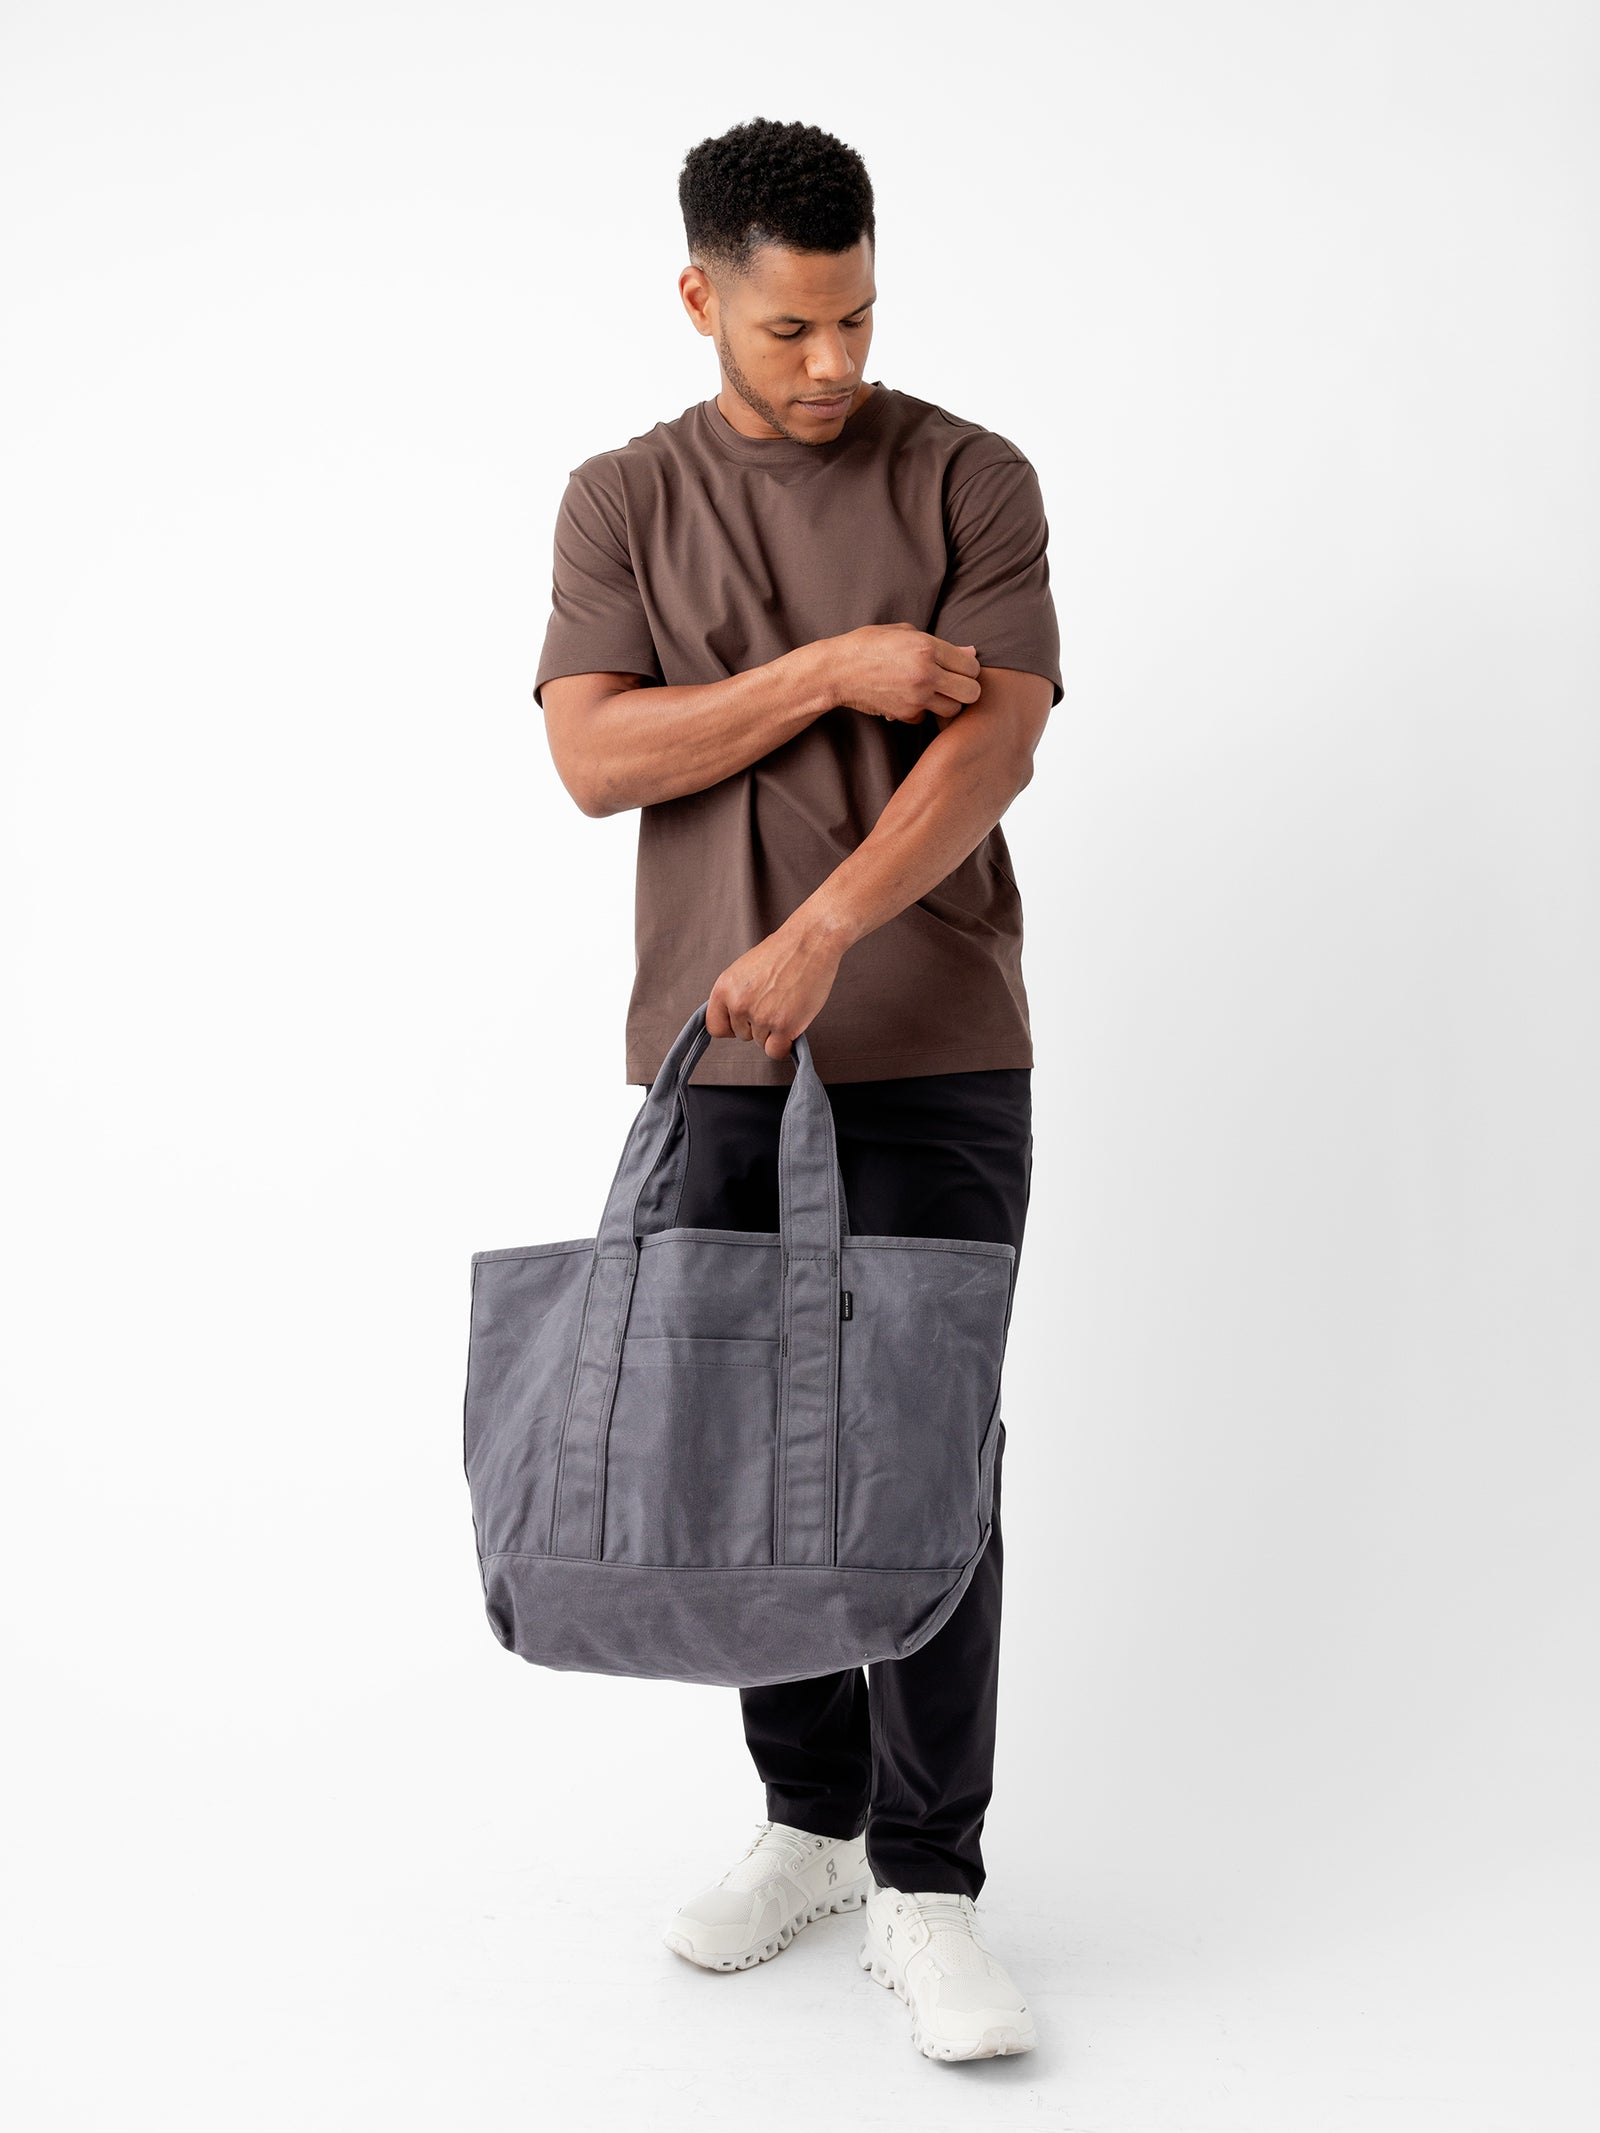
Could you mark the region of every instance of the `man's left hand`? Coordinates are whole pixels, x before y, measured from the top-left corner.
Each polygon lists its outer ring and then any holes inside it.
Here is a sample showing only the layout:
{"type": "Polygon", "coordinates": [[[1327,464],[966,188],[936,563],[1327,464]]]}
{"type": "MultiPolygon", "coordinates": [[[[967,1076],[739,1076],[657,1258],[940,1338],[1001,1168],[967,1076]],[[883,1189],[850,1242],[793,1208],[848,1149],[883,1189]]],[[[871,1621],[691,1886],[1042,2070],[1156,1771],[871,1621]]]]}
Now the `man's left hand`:
{"type": "Polygon", "coordinates": [[[737,1037],[759,1043],[771,1059],[788,1057],[795,1037],[809,1026],[829,997],[843,951],[833,943],[785,926],[768,936],[726,968],[717,979],[709,998],[706,1026],[711,1037],[737,1037]]]}

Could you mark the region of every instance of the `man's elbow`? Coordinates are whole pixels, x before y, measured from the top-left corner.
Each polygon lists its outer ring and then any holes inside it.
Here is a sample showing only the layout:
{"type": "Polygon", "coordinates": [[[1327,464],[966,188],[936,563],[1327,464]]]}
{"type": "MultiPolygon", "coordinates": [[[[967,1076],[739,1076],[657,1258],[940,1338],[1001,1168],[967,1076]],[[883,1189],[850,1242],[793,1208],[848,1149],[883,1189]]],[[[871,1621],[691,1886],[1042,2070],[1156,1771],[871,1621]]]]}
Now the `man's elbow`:
{"type": "Polygon", "coordinates": [[[1007,791],[1007,802],[1031,783],[1035,766],[1034,748],[1029,740],[995,730],[985,735],[985,750],[996,785],[1007,791]]]}
{"type": "Polygon", "coordinates": [[[595,767],[578,765],[553,757],[558,778],[563,788],[582,814],[593,819],[604,818],[618,811],[609,793],[605,788],[595,767]]]}
{"type": "Polygon", "coordinates": [[[621,812],[626,803],[616,791],[608,764],[608,743],[614,738],[607,730],[602,708],[615,697],[640,684],[637,677],[601,674],[553,677],[543,684],[543,706],[547,741],[551,759],[563,787],[584,816],[599,819],[621,812]]]}
{"type": "Polygon", "coordinates": [[[575,729],[576,721],[564,722],[560,727],[546,719],[551,760],[564,789],[585,817],[601,819],[620,811],[620,801],[614,787],[605,749],[596,745],[596,734],[575,729]]]}
{"type": "Polygon", "coordinates": [[[1032,781],[1036,748],[1046,729],[1053,691],[1049,678],[1018,670],[984,667],[980,672],[983,694],[970,711],[953,722],[953,729],[992,760],[997,782],[1008,785],[1013,796],[1032,781]]]}

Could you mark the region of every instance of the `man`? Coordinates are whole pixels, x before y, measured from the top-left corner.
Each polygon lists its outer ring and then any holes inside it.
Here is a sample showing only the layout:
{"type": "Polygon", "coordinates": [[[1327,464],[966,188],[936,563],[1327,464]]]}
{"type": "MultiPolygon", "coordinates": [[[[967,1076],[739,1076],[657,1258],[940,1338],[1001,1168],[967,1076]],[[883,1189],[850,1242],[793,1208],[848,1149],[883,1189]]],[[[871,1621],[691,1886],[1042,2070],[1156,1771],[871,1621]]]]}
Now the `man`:
{"type": "MultiPolygon", "coordinates": [[[[718,349],[719,393],[573,470],[557,520],[552,614],[535,685],[560,779],[587,815],[638,808],[637,965],[627,1021],[627,1079],[650,1085],[674,1036],[703,1001],[713,1039],[688,1087],[690,1153],[680,1223],[771,1232],[778,1228],[776,1156],[796,1034],[805,1031],[834,1112],[850,1229],[860,1233],[1021,1241],[1031,1174],[1031,1033],[1021,969],[1022,912],[999,819],[1031,775],[1033,752],[1062,689],[1042,501],[1032,466],[1008,439],[866,376],[876,290],[873,192],[859,156],[819,128],[756,119],[690,151],[678,185],[691,261],[678,280],[688,318],[718,349]]],[[[959,1607],[920,1652],[871,1670],[740,1691],[745,1737],[765,1787],[767,1815],[744,1857],[673,1919],[666,1942],[694,1963],[732,1972],[776,1955],[813,1918],[866,1904],[862,1965],[907,2000],[918,2047],[943,2060],[1027,2050],[1036,2040],[1028,2005],[975,1929],[982,1825],[992,1786],[1002,1566],[997,1453],[992,1534],[959,1607]]]]}

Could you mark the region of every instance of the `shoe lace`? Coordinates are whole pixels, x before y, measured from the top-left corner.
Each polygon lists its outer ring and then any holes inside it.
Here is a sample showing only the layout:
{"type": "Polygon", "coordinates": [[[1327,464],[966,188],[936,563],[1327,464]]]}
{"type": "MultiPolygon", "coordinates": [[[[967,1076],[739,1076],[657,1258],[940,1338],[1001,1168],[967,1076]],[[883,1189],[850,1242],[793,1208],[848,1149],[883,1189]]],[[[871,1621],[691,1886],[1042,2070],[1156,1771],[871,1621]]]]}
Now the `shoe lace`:
{"type": "Polygon", "coordinates": [[[971,1897],[948,1892],[901,1893],[896,1906],[902,1913],[915,1909],[929,1930],[929,1947],[937,1964],[946,1972],[988,1972],[991,1960],[975,1933],[975,1908],[971,1897]]]}
{"type": "Polygon", "coordinates": [[[755,1825],[755,1834],[725,1880],[737,1875],[742,1867],[760,1852],[776,1853],[784,1861],[795,1863],[802,1861],[822,1848],[828,1840],[820,1836],[779,1825],[770,1820],[762,1820],[755,1825]]]}

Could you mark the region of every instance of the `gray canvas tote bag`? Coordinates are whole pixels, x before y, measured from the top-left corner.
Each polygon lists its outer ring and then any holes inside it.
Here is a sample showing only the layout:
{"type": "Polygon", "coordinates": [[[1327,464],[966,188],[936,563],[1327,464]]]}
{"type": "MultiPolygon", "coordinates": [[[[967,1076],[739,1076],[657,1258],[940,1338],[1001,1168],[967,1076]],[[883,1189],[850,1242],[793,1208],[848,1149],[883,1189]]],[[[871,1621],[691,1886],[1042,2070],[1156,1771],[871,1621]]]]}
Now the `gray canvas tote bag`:
{"type": "Polygon", "coordinates": [[[474,1253],[463,1447],[487,1616],[502,1645],[544,1668],[754,1687],[911,1654],[937,1632],[963,1595],[990,1530],[1001,1377],[1018,1254],[1011,1243],[850,1234],[830,1101],[802,1032],[779,1132],[780,1231],[775,1235],[676,1224],[689,1155],[685,1084],[708,1043],[706,1002],[683,1026],[630,1130],[595,1238],[474,1253]]]}

